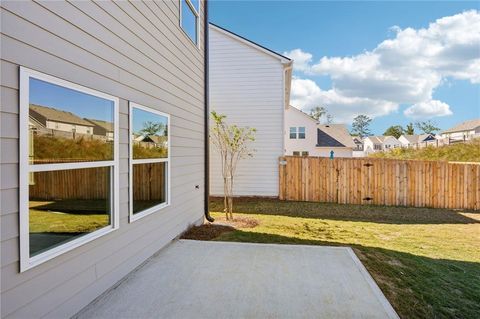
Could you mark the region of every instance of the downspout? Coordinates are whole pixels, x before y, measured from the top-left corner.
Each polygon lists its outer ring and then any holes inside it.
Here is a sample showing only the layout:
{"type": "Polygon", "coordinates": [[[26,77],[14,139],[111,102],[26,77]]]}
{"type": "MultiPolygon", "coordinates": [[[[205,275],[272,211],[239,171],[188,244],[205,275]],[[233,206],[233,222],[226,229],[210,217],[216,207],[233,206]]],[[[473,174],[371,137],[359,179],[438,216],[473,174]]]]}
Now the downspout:
{"type": "Polygon", "coordinates": [[[210,222],[214,222],[214,218],[210,216],[209,209],[209,118],[210,114],[209,109],[209,56],[208,33],[209,29],[208,8],[208,0],[204,0],[204,69],[204,118],[204,179],[204,214],[206,219],[210,222]]]}

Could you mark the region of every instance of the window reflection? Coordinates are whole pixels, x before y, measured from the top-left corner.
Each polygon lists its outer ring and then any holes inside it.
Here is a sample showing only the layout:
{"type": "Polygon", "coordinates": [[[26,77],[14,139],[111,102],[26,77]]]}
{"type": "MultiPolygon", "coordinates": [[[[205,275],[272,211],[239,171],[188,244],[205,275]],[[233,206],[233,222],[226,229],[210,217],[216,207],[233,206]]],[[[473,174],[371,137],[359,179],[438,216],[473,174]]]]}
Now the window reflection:
{"type": "Polygon", "coordinates": [[[33,78],[29,79],[29,127],[30,137],[29,154],[30,164],[41,164],[113,160],[114,120],[114,102],[110,100],[88,94],[33,78]]]}
{"type": "Polygon", "coordinates": [[[29,191],[29,223],[30,245],[30,256],[33,256],[62,244],[100,229],[111,224],[110,215],[111,210],[110,203],[110,167],[63,170],[31,173],[33,181],[30,182],[29,191]]]}
{"type": "Polygon", "coordinates": [[[133,167],[133,213],[135,214],[157,205],[166,203],[167,167],[167,162],[156,162],[158,163],[134,164],[133,167]]]}
{"type": "Polygon", "coordinates": [[[140,109],[134,107],[132,113],[132,137],[133,146],[132,144],[133,158],[135,159],[168,158],[168,121],[167,117],[140,109]]]}

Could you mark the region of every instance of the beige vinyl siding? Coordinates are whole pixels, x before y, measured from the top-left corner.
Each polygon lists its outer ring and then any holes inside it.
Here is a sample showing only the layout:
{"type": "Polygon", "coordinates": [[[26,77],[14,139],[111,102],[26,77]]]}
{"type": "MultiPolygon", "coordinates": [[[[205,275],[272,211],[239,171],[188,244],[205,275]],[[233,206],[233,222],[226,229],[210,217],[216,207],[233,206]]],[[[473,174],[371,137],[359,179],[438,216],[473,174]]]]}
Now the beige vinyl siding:
{"type": "MultiPolygon", "coordinates": [[[[257,129],[256,140],[252,145],[256,151],[253,157],[242,160],[238,166],[234,188],[234,195],[259,196],[278,196],[278,159],[283,153],[284,69],[279,59],[272,56],[219,31],[214,27],[209,28],[210,71],[209,75],[210,101],[210,108],[220,113],[227,115],[227,122],[241,126],[253,127],[257,129]]],[[[214,145],[210,145],[210,194],[220,196],[223,192],[223,183],[221,175],[221,163],[214,145]]]]}
{"type": "Polygon", "coordinates": [[[113,2],[31,2],[1,1],[1,130],[0,134],[1,156],[0,172],[1,276],[1,318],[70,317],[190,226],[203,218],[204,154],[204,109],[203,20],[199,47],[194,46],[179,26],[179,1],[113,2]],[[18,160],[19,66],[23,66],[73,82],[120,98],[119,134],[120,142],[120,229],[19,274],[18,201],[18,160]],[[133,223],[128,222],[128,100],[154,108],[171,115],[171,206],[133,223]]]}

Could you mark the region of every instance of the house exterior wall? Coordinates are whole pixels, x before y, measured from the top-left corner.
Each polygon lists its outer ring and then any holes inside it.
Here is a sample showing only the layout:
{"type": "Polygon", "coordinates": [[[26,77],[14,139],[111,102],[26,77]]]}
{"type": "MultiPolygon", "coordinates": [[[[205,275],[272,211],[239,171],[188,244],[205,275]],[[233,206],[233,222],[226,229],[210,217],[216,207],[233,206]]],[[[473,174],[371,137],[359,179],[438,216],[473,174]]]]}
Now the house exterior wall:
{"type": "Polygon", "coordinates": [[[400,136],[398,140],[399,140],[399,141],[403,146],[407,146],[411,144],[410,143],[408,139],[406,139],[403,135],[401,136],[400,136]]]}
{"type": "Polygon", "coordinates": [[[480,134],[480,127],[475,128],[477,129],[472,130],[462,131],[458,132],[446,133],[441,134],[441,137],[444,138],[449,138],[454,140],[458,140],[469,139],[480,134]]]}
{"type": "Polygon", "coordinates": [[[380,151],[384,148],[383,147],[381,143],[374,142],[369,138],[368,137],[364,139],[364,151],[366,155],[380,151]],[[379,146],[381,148],[379,149],[375,149],[375,145],[379,146]]]}
{"type": "Polygon", "coordinates": [[[201,2],[200,47],[196,47],[179,26],[179,1],[91,2],[47,2],[1,1],[1,126],[0,137],[1,151],[0,174],[1,274],[1,318],[65,318],[73,315],[168,243],[191,224],[202,220],[204,203],[204,98],[203,1],[201,2]],[[19,69],[20,65],[115,96],[120,99],[119,111],[120,228],[112,232],[21,273],[19,267],[19,69]],[[129,212],[128,193],[129,188],[128,135],[129,115],[128,100],[155,108],[171,115],[171,206],[132,223],[128,221],[129,212]]]}
{"type": "MultiPolygon", "coordinates": [[[[256,128],[256,140],[251,145],[256,151],[252,157],[241,160],[237,169],[233,195],[242,196],[278,196],[278,161],[284,150],[283,132],[284,110],[284,69],[279,59],[259,50],[224,33],[211,26],[209,32],[209,66],[210,110],[227,115],[226,122],[240,126],[256,128]]],[[[223,195],[223,183],[221,175],[221,162],[215,146],[210,144],[210,195],[223,195]]]]}
{"type": "Polygon", "coordinates": [[[75,130],[76,133],[87,134],[93,134],[93,126],[88,126],[78,125],[47,120],[46,123],[46,128],[68,132],[72,132],[75,130]]]}
{"type": "Polygon", "coordinates": [[[383,150],[393,149],[394,148],[401,147],[402,145],[402,144],[399,140],[392,136],[389,136],[383,141],[383,145],[382,146],[383,150]]]}
{"type": "Polygon", "coordinates": [[[353,157],[353,151],[351,148],[341,147],[317,147],[315,151],[315,155],[310,154],[312,155],[310,156],[326,157],[330,157],[331,150],[332,151],[334,152],[334,158],[346,157],[348,158],[353,157]]]}
{"type": "Polygon", "coordinates": [[[318,152],[316,147],[317,141],[317,121],[311,118],[310,117],[294,107],[290,106],[285,112],[285,126],[284,130],[285,146],[285,155],[293,155],[293,151],[305,151],[309,152],[309,156],[320,156],[318,152]],[[290,139],[290,127],[305,127],[305,139],[290,139]]]}

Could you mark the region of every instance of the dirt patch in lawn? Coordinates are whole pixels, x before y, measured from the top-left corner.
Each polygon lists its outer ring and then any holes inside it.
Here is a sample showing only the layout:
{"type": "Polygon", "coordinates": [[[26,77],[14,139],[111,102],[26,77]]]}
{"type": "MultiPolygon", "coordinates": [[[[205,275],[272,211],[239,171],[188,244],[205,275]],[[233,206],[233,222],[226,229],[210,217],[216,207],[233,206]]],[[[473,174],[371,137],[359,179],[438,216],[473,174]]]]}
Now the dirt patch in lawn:
{"type": "Polygon", "coordinates": [[[214,223],[206,223],[202,225],[198,226],[194,226],[191,228],[181,236],[182,239],[205,240],[212,240],[218,237],[223,234],[228,233],[240,228],[254,228],[259,224],[258,220],[252,218],[246,217],[235,217],[233,221],[228,219],[228,222],[224,216],[222,217],[217,217],[214,223]]]}
{"type": "Polygon", "coordinates": [[[222,217],[215,217],[215,221],[214,224],[224,225],[231,226],[235,228],[252,228],[256,227],[259,223],[257,219],[249,217],[239,216],[234,216],[233,222],[232,220],[226,220],[225,216],[220,216],[222,217]]]}

